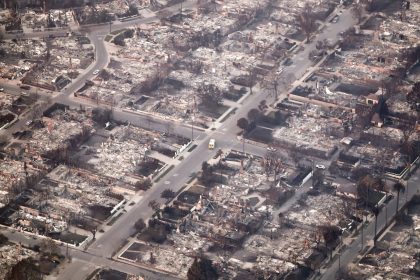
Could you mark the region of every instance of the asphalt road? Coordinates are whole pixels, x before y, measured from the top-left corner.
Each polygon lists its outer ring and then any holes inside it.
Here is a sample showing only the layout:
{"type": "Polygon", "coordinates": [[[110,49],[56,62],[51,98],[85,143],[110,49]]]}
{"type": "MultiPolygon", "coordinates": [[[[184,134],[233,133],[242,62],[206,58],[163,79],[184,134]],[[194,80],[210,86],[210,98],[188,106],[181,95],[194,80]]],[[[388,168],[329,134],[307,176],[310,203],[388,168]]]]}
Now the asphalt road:
{"type": "MultiPolygon", "coordinates": [[[[140,203],[137,203],[130,211],[125,214],[115,223],[113,227],[106,232],[94,243],[90,247],[88,251],[92,253],[106,257],[110,257],[113,253],[134,231],[133,226],[136,221],[140,218],[146,219],[151,216],[153,212],[147,204],[152,200],[161,201],[160,194],[164,189],[169,188],[176,191],[183,187],[192,172],[200,171],[202,162],[212,157],[218,148],[228,148],[233,147],[240,150],[242,149],[242,144],[236,140],[236,134],[239,130],[236,125],[237,119],[246,115],[249,110],[256,107],[262,100],[267,100],[269,104],[274,101],[274,97],[271,92],[263,91],[259,93],[255,93],[246,99],[243,106],[239,107],[235,114],[228,119],[219,129],[204,134],[196,141],[197,147],[185,159],[149,190],[145,194],[140,203]],[[207,146],[210,138],[216,139],[216,144],[217,148],[214,150],[209,150],[207,146]]],[[[293,58],[293,67],[286,67],[285,75],[292,74],[298,77],[303,75],[312,65],[308,58],[309,52],[315,48],[315,39],[312,43],[305,45],[305,50],[293,58]]],[[[328,38],[331,40],[338,40],[340,32],[344,31],[355,23],[349,11],[345,11],[342,15],[339,23],[333,25],[329,25],[320,35],[319,39],[328,38]]],[[[265,153],[264,149],[258,149],[259,152],[265,153]]],[[[246,145],[246,151],[252,147],[246,145]]]]}
{"type": "MultiPolygon", "coordinates": [[[[236,134],[239,130],[236,125],[238,119],[245,116],[250,109],[257,107],[262,100],[266,100],[268,105],[273,103],[275,98],[272,91],[254,89],[255,93],[247,98],[239,107],[234,115],[229,118],[215,131],[209,130],[205,133],[196,131],[195,142],[197,146],[190,154],[186,153],[182,162],[177,165],[163,178],[144,194],[143,198],[121,217],[83,253],[77,250],[72,251],[72,255],[76,260],[71,268],[81,272],[83,265],[87,262],[100,266],[108,266],[121,269],[128,272],[135,267],[119,264],[114,261],[108,260],[121,245],[125,243],[128,237],[134,232],[133,225],[140,217],[146,220],[153,214],[148,204],[152,200],[161,201],[160,194],[165,188],[170,188],[176,191],[182,188],[192,173],[200,170],[202,162],[208,160],[220,148],[234,148],[242,151],[242,143],[237,140],[236,134]],[[216,139],[216,150],[209,150],[207,146],[210,138],[216,139]]],[[[335,24],[327,24],[325,28],[311,43],[303,45],[304,49],[292,58],[293,64],[286,67],[279,79],[279,87],[280,93],[279,98],[283,98],[293,82],[303,76],[306,72],[311,70],[312,64],[307,55],[315,48],[316,41],[326,38],[336,42],[339,38],[339,33],[354,25],[354,21],[349,10],[344,10],[340,17],[340,21],[335,24]]],[[[109,25],[103,25],[84,28],[95,47],[95,62],[55,98],[54,101],[73,105],[80,104],[69,96],[83,85],[86,79],[92,78],[93,71],[104,69],[110,60],[103,41],[105,36],[109,31],[109,25]]],[[[128,121],[134,124],[142,126],[146,123],[147,117],[116,110],[113,115],[119,120],[128,121]]],[[[119,29],[137,24],[153,22],[157,17],[151,17],[113,24],[112,29],[119,29]]],[[[264,156],[266,149],[245,144],[245,151],[264,156]]],[[[173,124],[174,131],[183,135],[190,135],[190,128],[181,124],[173,124]]],[[[152,128],[159,130],[167,126],[165,121],[155,120],[152,128]]],[[[60,275],[60,279],[76,279],[70,272],[60,275]]],[[[184,4],[184,8],[192,8],[195,4],[192,0],[184,4]]],[[[179,5],[166,9],[173,12],[179,10],[179,5]]]]}

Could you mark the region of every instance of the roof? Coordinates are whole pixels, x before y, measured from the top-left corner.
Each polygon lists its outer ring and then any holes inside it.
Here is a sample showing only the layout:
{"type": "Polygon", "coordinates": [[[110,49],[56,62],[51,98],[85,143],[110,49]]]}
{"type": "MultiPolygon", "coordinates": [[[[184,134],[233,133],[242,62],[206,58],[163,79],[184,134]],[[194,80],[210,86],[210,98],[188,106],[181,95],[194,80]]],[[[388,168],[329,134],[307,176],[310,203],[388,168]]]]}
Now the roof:
{"type": "Polygon", "coordinates": [[[375,94],[368,94],[370,95],[366,96],[366,99],[369,99],[379,101],[379,96],[375,94]]]}

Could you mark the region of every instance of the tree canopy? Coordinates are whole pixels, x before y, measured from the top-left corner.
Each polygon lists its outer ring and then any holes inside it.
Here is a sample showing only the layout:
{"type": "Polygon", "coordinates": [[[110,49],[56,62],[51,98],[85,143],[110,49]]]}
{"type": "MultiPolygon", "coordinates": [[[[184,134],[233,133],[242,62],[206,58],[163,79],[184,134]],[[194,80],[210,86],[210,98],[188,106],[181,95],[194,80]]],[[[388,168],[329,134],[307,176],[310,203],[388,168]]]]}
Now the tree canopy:
{"type": "Polygon", "coordinates": [[[214,268],[211,260],[204,258],[198,259],[196,257],[193,263],[189,269],[187,273],[187,279],[190,280],[214,280],[218,278],[218,274],[216,269],[214,268]]]}

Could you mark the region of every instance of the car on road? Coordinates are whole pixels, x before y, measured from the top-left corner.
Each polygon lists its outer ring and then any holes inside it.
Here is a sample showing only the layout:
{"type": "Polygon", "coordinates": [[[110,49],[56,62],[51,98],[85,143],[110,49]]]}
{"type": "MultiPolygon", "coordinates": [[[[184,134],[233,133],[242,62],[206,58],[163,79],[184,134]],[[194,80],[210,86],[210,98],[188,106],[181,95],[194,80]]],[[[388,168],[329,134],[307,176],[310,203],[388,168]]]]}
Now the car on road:
{"type": "Polygon", "coordinates": [[[283,66],[282,68],[281,66],[276,72],[277,75],[280,75],[284,70],[283,66]]]}
{"type": "Polygon", "coordinates": [[[293,64],[293,60],[291,58],[287,58],[283,63],[283,65],[288,66],[292,65],[293,64]]]}
{"type": "Polygon", "coordinates": [[[333,23],[337,23],[339,19],[339,16],[337,15],[333,17],[331,21],[333,23]]]}
{"type": "Polygon", "coordinates": [[[94,71],[93,74],[94,75],[95,75],[99,74],[99,70],[98,69],[94,71]]]}
{"type": "Polygon", "coordinates": [[[275,152],[277,150],[273,147],[267,147],[267,150],[273,152],[275,152]]]}
{"type": "Polygon", "coordinates": [[[31,125],[33,122],[32,120],[28,120],[26,123],[27,126],[31,125]]]}
{"type": "Polygon", "coordinates": [[[317,163],[316,168],[321,169],[326,169],[326,167],[324,165],[318,164],[317,163]]]}
{"type": "Polygon", "coordinates": [[[0,88],[0,92],[4,92],[4,88],[0,88]]]}
{"type": "Polygon", "coordinates": [[[21,85],[20,88],[25,90],[29,90],[31,87],[28,85],[21,85]]]}
{"type": "Polygon", "coordinates": [[[210,139],[209,141],[208,148],[212,150],[213,149],[215,148],[215,139],[210,139]]]}

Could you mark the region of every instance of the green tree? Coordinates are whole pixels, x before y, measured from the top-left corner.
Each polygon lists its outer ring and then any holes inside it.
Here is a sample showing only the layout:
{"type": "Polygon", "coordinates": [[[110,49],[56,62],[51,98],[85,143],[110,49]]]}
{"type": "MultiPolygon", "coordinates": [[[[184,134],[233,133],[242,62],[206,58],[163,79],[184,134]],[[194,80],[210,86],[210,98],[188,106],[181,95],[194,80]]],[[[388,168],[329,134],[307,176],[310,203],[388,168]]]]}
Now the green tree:
{"type": "Polygon", "coordinates": [[[245,118],[240,118],[239,120],[238,118],[237,125],[237,126],[245,131],[248,128],[249,124],[248,120],[245,118]]]}
{"type": "Polygon", "coordinates": [[[252,122],[256,123],[259,119],[261,117],[261,113],[258,109],[254,108],[249,111],[247,115],[249,120],[252,122]]]}
{"type": "Polygon", "coordinates": [[[208,162],[203,162],[202,165],[202,171],[201,175],[200,180],[206,186],[213,182],[214,178],[214,167],[207,163],[208,162]]]}
{"type": "Polygon", "coordinates": [[[163,192],[162,190],[161,197],[166,199],[170,199],[175,197],[176,193],[170,189],[165,189],[163,192]]]}
{"type": "Polygon", "coordinates": [[[218,274],[216,269],[214,268],[211,260],[205,258],[201,258],[199,261],[196,257],[193,263],[189,269],[187,273],[187,279],[190,280],[213,280],[218,279],[218,274]]]}

